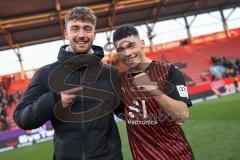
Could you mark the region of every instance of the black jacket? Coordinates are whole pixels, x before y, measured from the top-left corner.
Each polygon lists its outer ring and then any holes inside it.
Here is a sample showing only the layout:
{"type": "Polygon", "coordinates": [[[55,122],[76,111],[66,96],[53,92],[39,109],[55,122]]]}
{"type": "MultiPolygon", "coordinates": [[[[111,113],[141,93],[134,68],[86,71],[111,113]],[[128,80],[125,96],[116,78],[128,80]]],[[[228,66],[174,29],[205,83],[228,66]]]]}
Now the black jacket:
{"type": "MultiPolygon", "coordinates": [[[[110,74],[116,75],[116,69],[109,65],[102,65],[100,72],[97,77],[96,82],[93,83],[84,81],[83,77],[86,71],[89,66],[85,66],[77,67],[78,62],[64,63],[71,59],[75,59],[76,54],[66,51],[66,45],[60,48],[57,62],[45,66],[41,68],[35,73],[29,86],[15,110],[14,115],[14,120],[19,127],[26,130],[39,127],[49,120],[50,120],[55,131],[54,138],[54,159],[59,160],[121,160],[122,158],[120,137],[117,126],[114,120],[113,109],[109,109],[112,111],[106,113],[104,108],[99,110],[97,113],[102,113],[102,117],[98,115],[94,120],[94,115],[88,114],[92,118],[85,121],[84,116],[81,117],[83,121],[78,121],[78,119],[70,119],[75,116],[62,115],[65,118],[64,116],[69,116],[70,120],[63,120],[57,116],[56,104],[60,99],[59,93],[50,86],[61,81],[63,81],[74,86],[79,86],[80,84],[87,87],[107,91],[111,95],[116,93],[111,81],[110,74]],[[48,79],[52,73],[61,67],[60,72],[68,72],[68,66],[76,69],[64,80],[57,77],[58,81],[52,81],[48,79]]],[[[82,94],[78,95],[70,108],[71,112],[76,113],[91,111],[95,107],[104,102],[82,95],[86,92],[82,92],[82,94]]],[[[103,48],[96,46],[92,46],[95,56],[103,58],[103,48]]],[[[116,95],[113,102],[112,100],[113,96],[105,96],[105,105],[109,103],[118,105],[116,95]]],[[[64,111],[60,107],[60,112],[64,111]]],[[[102,97],[98,93],[97,96],[102,97]]]]}

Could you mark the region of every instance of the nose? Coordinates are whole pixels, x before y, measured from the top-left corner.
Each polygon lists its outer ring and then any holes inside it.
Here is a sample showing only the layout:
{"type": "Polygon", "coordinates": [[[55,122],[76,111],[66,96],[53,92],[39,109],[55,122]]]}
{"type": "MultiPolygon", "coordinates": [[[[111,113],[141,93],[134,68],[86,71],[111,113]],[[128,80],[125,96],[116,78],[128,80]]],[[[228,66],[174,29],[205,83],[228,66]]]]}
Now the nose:
{"type": "Polygon", "coordinates": [[[124,51],[124,55],[125,57],[129,57],[131,55],[131,51],[129,49],[125,49],[124,51]]]}
{"type": "Polygon", "coordinates": [[[86,34],[84,30],[85,29],[79,29],[78,34],[77,33],[78,37],[85,37],[86,35],[86,34]]]}

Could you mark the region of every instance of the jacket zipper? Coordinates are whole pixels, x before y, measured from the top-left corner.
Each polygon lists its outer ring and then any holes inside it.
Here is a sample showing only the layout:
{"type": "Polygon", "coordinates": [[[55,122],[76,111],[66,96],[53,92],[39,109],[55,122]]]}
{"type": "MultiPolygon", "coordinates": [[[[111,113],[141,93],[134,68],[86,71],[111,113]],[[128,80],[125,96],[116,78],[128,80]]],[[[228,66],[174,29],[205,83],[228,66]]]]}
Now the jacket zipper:
{"type": "MultiPolygon", "coordinates": [[[[85,148],[85,138],[84,125],[84,121],[83,123],[84,117],[82,117],[82,121],[81,124],[82,122],[81,128],[82,126],[81,130],[82,129],[81,131],[82,135],[82,159],[85,160],[86,160],[86,158],[85,151],[86,153],[85,148]]],[[[81,78],[83,78],[82,75],[83,75],[81,71],[81,69],[77,71],[77,75],[79,82],[80,86],[81,84],[81,78]]],[[[85,107],[83,106],[84,104],[84,98],[82,92],[80,96],[81,96],[81,107],[85,107]]]]}

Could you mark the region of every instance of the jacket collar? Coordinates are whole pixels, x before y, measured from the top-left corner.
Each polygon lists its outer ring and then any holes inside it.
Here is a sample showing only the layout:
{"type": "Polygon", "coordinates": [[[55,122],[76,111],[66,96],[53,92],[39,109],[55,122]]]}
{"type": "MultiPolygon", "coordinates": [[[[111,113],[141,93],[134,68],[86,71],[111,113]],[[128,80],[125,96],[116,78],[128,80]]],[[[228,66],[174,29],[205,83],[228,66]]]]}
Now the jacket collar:
{"type": "MultiPolygon", "coordinates": [[[[78,55],[74,53],[66,50],[66,48],[70,45],[65,45],[61,47],[58,54],[58,62],[62,63],[63,62],[68,59],[72,57],[76,56],[78,55]]],[[[102,59],[104,56],[104,52],[102,47],[94,45],[91,46],[93,47],[91,47],[94,53],[92,54],[102,59]]]]}

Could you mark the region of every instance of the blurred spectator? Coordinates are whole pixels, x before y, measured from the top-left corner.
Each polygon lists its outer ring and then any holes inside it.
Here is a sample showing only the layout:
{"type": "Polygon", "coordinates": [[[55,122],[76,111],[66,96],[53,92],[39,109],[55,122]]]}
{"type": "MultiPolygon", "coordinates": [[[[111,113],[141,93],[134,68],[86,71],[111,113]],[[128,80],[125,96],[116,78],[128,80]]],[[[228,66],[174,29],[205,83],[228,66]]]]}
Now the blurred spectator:
{"type": "Polygon", "coordinates": [[[0,119],[1,126],[0,130],[3,131],[7,130],[11,128],[9,124],[7,123],[6,119],[2,119],[1,121],[0,119]]]}
{"type": "Polygon", "coordinates": [[[0,103],[0,115],[1,119],[5,119],[7,115],[6,109],[4,104],[2,103],[0,103]]]}
{"type": "Polygon", "coordinates": [[[224,77],[226,70],[223,66],[219,65],[214,65],[216,66],[212,66],[209,71],[210,71],[210,72],[213,76],[212,80],[218,79],[222,79],[224,77]]]}
{"type": "Polygon", "coordinates": [[[9,87],[10,85],[15,79],[14,75],[10,76],[12,77],[0,77],[0,130],[6,130],[10,128],[10,126],[7,122],[7,109],[5,108],[12,106],[13,103],[18,103],[18,102],[21,97],[23,93],[22,90],[18,90],[17,92],[12,94],[8,94],[9,87]]]}
{"type": "MultiPolygon", "coordinates": [[[[212,81],[218,79],[220,79],[228,77],[236,77],[240,72],[240,60],[238,57],[234,62],[230,60],[225,57],[221,57],[221,56],[219,57],[211,57],[211,60],[213,65],[210,67],[209,71],[212,75],[212,81]]],[[[204,78],[203,78],[201,79],[206,79],[204,78]]],[[[202,77],[204,77],[203,75],[202,77]]]]}
{"type": "Polygon", "coordinates": [[[237,93],[238,91],[239,93],[238,87],[239,89],[238,81],[239,81],[238,77],[235,77],[234,80],[234,85],[237,93]]]}
{"type": "Polygon", "coordinates": [[[237,69],[237,74],[240,74],[240,58],[237,58],[235,61],[235,65],[237,69]]]}
{"type": "Polygon", "coordinates": [[[1,126],[0,130],[4,131],[5,130],[9,129],[10,127],[10,126],[7,122],[6,118],[7,116],[7,112],[4,104],[2,103],[0,103],[0,118],[1,126]]]}
{"type": "Polygon", "coordinates": [[[11,106],[14,101],[13,95],[11,94],[9,95],[8,96],[8,100],[7,98],[8,104],[6,105],[11,106]]]}
{"type": "Polygon", "coordinates": [[[11,78],[9,77],[3,77],[2,80],[2,85],[5,90],[8,90],[9,87],[11,82],[11,78]]]}

